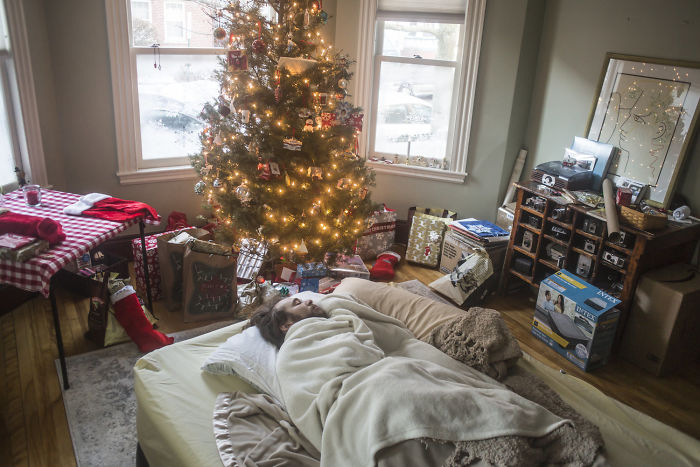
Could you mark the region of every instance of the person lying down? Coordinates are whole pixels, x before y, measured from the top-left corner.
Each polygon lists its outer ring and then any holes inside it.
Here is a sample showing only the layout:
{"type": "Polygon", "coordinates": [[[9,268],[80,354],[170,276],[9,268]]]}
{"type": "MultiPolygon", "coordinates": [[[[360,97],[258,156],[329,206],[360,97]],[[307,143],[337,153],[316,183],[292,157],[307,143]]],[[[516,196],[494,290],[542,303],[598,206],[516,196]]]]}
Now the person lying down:
{"type": "Polygon", "coordinates": [[[320,455],[321,466],[498,465],[524,465],[557,464],[590,465],[601,460],[597,455],[601,446],[578,434],[572,421],[558,417],[543,407],[516,394],[497,381],[457,361],[430,345],[415,339],[403,323],[379,312],[347,295],[331,294],[315,302],[293,296],[260,308],[251,319],[264,338],[278,347],[277,370],[283,401],[290,420],[320,455]]]}

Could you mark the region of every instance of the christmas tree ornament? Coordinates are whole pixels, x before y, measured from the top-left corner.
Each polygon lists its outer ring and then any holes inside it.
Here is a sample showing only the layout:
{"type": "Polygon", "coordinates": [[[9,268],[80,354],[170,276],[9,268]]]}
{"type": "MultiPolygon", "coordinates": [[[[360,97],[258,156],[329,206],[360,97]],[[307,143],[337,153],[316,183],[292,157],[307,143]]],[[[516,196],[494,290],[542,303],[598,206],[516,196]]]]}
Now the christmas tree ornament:
{"type": "Polygon", "coordinates": [[[307,8],[304,12],[303,19],[303,25],[304,29],[309,29],[310,25],[310,14],[308,9],[307,8]]]}
{"type": "Polygon", "coordinates": [[[219,26],[220,27],[215,28],[213,32],[213,35],[216,40],[223,40],[227,37],[228,33],[227,32],[223,27],[219,26]]]}
{"type": "Polygon", "coordinates": [[[278,68],[282,69],[286,69],[290,75],[297,75],[305,72],[309,70],[318,64],[316,60],[304,58],[296,57],[280,57],[278,61],[278,68]]]}
{"type": "Polygon", "coordinates": [[[250,119],[250,110],[244,109],[239,111],[243,123],[249,123],[250,119]]]}
{"type": "Polygon", "coordinates": [[[203,176],[207,176],[209,174],[213,167],[213,165],[209,164],[205,164],[200,170],[200,174],[203,176]]]}
{"type": "Polygon", "coordinates": [[[385,281],[393,280],[395,272],[394,270],[401,259],[401,255],[392,251],[386,251],[378,255],[375,263],[370,272],[370,277],[372,280],[385,281]]]}
{"type": "Polygon", "coordinates": [[[288,150],[295,151],[300,151],[302,146],[302,142],[292,136],[287,138],[283,139],[283,148],[288,150]]]}
{"type": "Polygon", "coordinates": [[[328,20],[329,16],[327,12],[325,10],[321,10],[319,14],[319,18],[322,24],[326,24],[328,20]]]}
{"type": "Polygon", "coordinates": [[[291,53],[295,46],[295,44],[291,38],[288,38],[287,43],[287,53],[291,53]]]}
{"type": "Polygon", "coordinates": [[[303,238],[302,240],[298,247],[295,249],[295,253],[300,256],[304,256],[304,255],[308,254],[308,249],[305,244],[303,238]]]}
{"type": "Polygon", "coordinates": [[[346,79],[342,78],[338,80],[338,87],[342,89],[346,89],[348,85],[348,81],[346,79]]]}
{"type": "Polygon", "coordinates": [[[318,0],[314,0],[311,4],[312,10],[315,12],[321,9],[320,3],[318,0]]]}
{"type": "Polygon", "coordinates": [[[213,185],[214,188],[220,188],[222,186],[222,182],[218,178],[214,180],[212,185],[213,185]]]}
{"type": "Polygon", "coordinates": [[[356,130],[354,131],[360,132],[362,131],[363,121],[364,114],[360,113],[355,113],[351,115],[350,116],[347,123],[347,124],[351,126],[356,130]]]}
{"type": "Polygon", "coordinates": [[[213,144],[217,145],[221,145],[223,143],[223,139],[221,136],[221,132],[218,132],[216,136],[215,136],[213,140],[213,144]]]}
{"type": "Polygon", "coordinates": [[[348,121],[351,115],[353,107],[350,103],[346,102],[339,102],[336,107],[336,124],[344,125],[348,124],[348,121]]]}
{"type": "Polygon", "coordinates": [[[313,119],[309,118],[305,120],[305,126],[303,127],[303,131],[306,132],[313,132],[314,130],[314,123],[313,119]]]}
{"type": "Polygon", "coordinates": [[[235,50],[229,50],[227,53],[227,57],[228,71],[233,72],[239,72],[248,70],[248,63],[247,56],[245,50],[237,49],[235,50]]]}
{"type": "Polygon", "coordinates": [[[278,67],[275,71],[275,79],[276,87],[274,93],[275,100],[278,104],[281,99],[282,95],[281,84],[281,71],[278,67]]]}
{"type": "Polygon", "coordinates": [[[252,195],[249,188],[245,185],[239,185],[234,191],[234,193],[241,202],[244,205],[249,203],[252,199],[252,195]]]}
{"type": "Polygon", "coordinates": [[[194,189],[194,193],[197,195],[203,195],[206,187],[206,185],[204,181],[200,180],[195,184],[194,189]]]}
{"type": "Polygon", "coordinates": [[[265,42],[263,41],[262,36],[262,22],[258,22],[258,38],[253,41],[252,45],[252,49],[254,53],[259,54],[263,54],[266,50],[267,46],[265,42]]]}
{"type": "Polygon", "coordinates": [[[321,112],[322,126],[322,130],[326,130],[330,128],[335,125],[336,113],[324,112],[322,114],[321,112]]]}
{"type": "Polygon", "coordinates": [[[307,176],[314,180],[322,180],[323,176],[323,171],[321,167],[309,167],[308,171],[307,172],[307,176]]]}
{"type": "Polygon", "coordinates": [[[268,165],[269,165],[270,173],[274,176],[280,176],[281,174],[280,168],[278,163],[274,162],[269,162],[268,165]]]}

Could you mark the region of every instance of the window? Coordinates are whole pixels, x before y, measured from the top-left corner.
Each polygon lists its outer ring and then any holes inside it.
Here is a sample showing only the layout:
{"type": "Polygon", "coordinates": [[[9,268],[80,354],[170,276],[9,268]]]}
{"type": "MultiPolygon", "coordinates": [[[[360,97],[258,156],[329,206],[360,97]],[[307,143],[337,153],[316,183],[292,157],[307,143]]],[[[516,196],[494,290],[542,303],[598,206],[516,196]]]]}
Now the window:
{"type": "Polygon", "coordinates": [[[121,183],[130,183],[191,178],[195,175],[189,164],[188,156],[201,150],[199,135],[205,126],[199,115],[204,104],[219,96],[219,84],[214,75],[219,65],[218,59],[224,52],[223,43],[213,38],[217,8],[225,7],[226,1],[124,0],[105,0],[107,8],[115,115],[118,139],[119,175],[121,183]]]}
{"type": "Polygon", "coordinates": [[[47,183],[35,96],[24,21],[23,3],[12,0],[0,0],[0,189],[7,191],[17,187],[17,178],[14,170],[17,166],[24,171],[27,179],[42,185],[47,183]]]}
{"type": "Polygon", "coordinates": [[[185,6],[184,1],[166,1],[165,4],[164,16],[165,32],[165,41],[169,43],[181,43],[186,41],[185,6]]]}
{"type": "Polygon", "coordinates": [[[471,115],[485,5],[485,0],[446,0],[437,4],[426,1],[364,0],[365,23],[373,25],[360,32],[375,38],[372,44],[360,44],[358,72],[360,82],[372,87],[369,93],[358,90],[361,106],[370,109],[370,119],[366,122],[361,147],[373,167],[379,172],[397,173],[424,178],[464,182],[471,115]]]}

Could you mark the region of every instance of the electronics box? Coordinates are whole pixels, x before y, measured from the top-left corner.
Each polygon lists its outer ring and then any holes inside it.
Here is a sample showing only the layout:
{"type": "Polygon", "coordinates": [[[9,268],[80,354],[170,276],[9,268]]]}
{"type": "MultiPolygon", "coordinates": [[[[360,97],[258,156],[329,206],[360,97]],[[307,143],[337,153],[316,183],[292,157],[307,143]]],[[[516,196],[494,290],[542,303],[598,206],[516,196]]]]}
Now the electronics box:
{"type": "Polygon", "coordinates": [[[496,225],[510,232],[512,231],[513,224],[514,218],[514,214],[515,206],[516,202],[512,202],[498,208],[497,213],[496,221],[496,225]]]}
{"type": "Polygon", "coordinates": [[[658,376],[670,373],[695,360],[700,354],[700,348],[697,344],[697,337],[700,332],[700,273],[692,265],[676,264],[646,273],[639,280],[629,317],[623,333],[620,349],[621,356],[658,376]]]}
{"type": "Polygon", "coordinates": [[[447,229],[444,238],[441,252],[440,265],[440,271],[447,274],[452,272],[463,255],[468,256],[480,247],[485,249],[489,255],[495,275],[501,270],[504,262],[508,242],[502,242],[491,245],[481,245],[465,236],[451,229],[447,229]]]}
{"type": "Polygon", "coordinates": [[[563,166],[561,161],[552,161],[541,163],[532,170],[530,180],[556,189],[582,190],[591,188],[593,176],[593,172],[583,169],[575,167],[567,167],[563,166]]]}
{"type": "Polygon", "coordinates": [[[543,280],[540,284],[532,328],[532,333],[559,353],[585,371],[601,366],[607,362],[614,339],[620,313],[615,307],[620,301],[565,270],[561,270],[543,280]]]}

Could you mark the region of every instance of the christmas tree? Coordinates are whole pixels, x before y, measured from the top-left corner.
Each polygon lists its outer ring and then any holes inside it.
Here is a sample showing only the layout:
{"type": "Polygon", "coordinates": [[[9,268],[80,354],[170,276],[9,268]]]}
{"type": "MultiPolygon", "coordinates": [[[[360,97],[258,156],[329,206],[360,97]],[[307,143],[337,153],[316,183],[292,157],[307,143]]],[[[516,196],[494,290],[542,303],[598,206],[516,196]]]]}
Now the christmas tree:
{"type": "Polygon", "coordinates": [[[218,226],[217,234],[235,245],[248,238],[267,245],[268,258],[284,257],[293,260],[318,261],[328,252],[346,253],[350,251],[374,207],[368,194],[368,187],[374,185],[374,175],[357,153],[357,138],[362,128],[363,113],[347,101],[350,60],[324,41],[319,30],[328,18],[320,0],[283,1],[231,3],[216,12],[214,36],[227,44],[226,55],[217,74],[220,85],[220,97],[205,106],[202,115],[208,124],[201,137],[202,153],[192,157],[192,163],[201,178],[195,185],[195,193],[204,195],[218,226]],[[271,19],[263,15],[263,7],[275,11],[271,19]]]}

